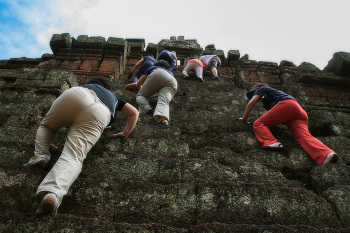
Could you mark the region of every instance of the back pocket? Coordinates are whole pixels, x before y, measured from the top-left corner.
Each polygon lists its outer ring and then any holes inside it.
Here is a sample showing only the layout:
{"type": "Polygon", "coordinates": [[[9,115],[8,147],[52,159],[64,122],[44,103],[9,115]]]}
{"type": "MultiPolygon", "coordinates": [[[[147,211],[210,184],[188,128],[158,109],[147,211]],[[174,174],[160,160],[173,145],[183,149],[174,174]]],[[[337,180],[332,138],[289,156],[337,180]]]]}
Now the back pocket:
{"type": "Polygon", "coordinates": [[[74,104],[75,103],[81,100],[81,99],[86,97],[85,93],[80,89],[83,87],[73,87],[67,90],[62,94],[62,98],[67,101],[74,104]]]}

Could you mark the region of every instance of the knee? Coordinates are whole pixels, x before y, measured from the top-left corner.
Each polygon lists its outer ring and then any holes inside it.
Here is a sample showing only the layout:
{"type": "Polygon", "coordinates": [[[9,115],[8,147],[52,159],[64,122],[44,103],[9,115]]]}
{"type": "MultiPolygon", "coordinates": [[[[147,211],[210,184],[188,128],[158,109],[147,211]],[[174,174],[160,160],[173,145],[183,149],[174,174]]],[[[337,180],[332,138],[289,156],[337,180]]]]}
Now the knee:
{"type": "Polygon", "coordinates": [[[258,128],[262,126],[262,123],[258,120],[256,120],[253,124],[253,129],[254,129],[258,128]]]}

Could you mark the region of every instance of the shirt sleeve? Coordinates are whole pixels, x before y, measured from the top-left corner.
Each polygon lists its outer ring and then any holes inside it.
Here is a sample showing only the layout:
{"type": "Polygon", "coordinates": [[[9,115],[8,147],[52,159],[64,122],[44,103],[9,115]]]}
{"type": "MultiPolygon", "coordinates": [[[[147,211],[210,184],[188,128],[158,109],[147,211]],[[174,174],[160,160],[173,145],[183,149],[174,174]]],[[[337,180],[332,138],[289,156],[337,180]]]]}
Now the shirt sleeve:
{"type": "Polygon", "coordinates": [[[118,102],[116,107],[116,111],[121,111],[121,110],[127,102],[123,99],[119,97],[117,97],[118,102]]]}

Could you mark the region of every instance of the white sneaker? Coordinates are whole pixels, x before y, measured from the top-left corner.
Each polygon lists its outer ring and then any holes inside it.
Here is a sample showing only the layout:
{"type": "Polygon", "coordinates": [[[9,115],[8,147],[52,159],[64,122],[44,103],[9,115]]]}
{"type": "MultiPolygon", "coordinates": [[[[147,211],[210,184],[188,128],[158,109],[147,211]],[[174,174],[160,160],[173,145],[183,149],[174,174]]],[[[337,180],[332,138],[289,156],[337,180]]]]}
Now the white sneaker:
{"type": "Polygon", "coordinates": [[[332,163],[336,163],[338,159],[338,155],[334,152],[332,152],[328,154],[322,163],[322,165],[332,163]]]}
{"type": "Polygon", "coordinates": [[[262,149],[267,150],[281,150],[283,149],[283,145],[279,142],[275,142],[277,143],[272,143],[263,147],[262,149]]]}
{"type": "Polygon", "coordinates": [[[46,161],[44,158],[39,158],[37,159],[36,159],[23,165],[23,166],[28,167],[36,167],[43,168],[45,167],[47,162],[46,161]]]}

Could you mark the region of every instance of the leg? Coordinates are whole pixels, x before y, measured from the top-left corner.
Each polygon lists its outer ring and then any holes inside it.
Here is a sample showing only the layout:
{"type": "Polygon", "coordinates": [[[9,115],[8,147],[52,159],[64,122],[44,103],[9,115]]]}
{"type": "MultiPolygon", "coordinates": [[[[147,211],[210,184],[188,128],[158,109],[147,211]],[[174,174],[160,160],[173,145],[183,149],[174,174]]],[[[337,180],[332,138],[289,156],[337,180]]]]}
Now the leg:
{"type": "Polygon", "coordinates": [[[177,89],[177,82],[175,78],[165,71],[160,69],[159,70],[159,75],[161,76],[161,80],[160,83],[162,86],[158,92],[158,100],[157,104],[153,117],[157,122],[161,120],[167,120],[170,118],[169,113],[169,104],[172,99],[174,96],[177,89]]]}
{"type": "MultiPolygon", "coordinates": [[[[150,106],[148,98],[158,91],[163,85],[162,80],[162,78],[159,72],[160,69],[156,69],[148,76],[141,88],[136,97],[136,102],[138,103],[139,107],[139,112],[142,113],[147,109],[151,107],[150,106]]],[[[165,71],[164,71],[164,72],[168,73],[165,71]]]]}
{"type": "Polygon", "coordinates": [[[144,61],[141,65],[136,73],[133,78],[131,82],[133,83],[138,81],[139,79],[144,73],[148,68],[154,65],[154,62],[150,61],[144,61]]]}
{"type": "Polygon", "coordinates": [[[69,89],[63,93],[55,101],[51,107],[49,111],[41,123],[38,129],[36,134],[35,145],[35,149],[34,156],[30,159],[29,163],[30,163],[36,160],[44,159],[46,161],[43,163],[44,167],[49,160],[51,156],[49,152],[49,148],[53,141],[54,137],[56,133],[61,127],[66,126],[72,124],[76,111],[79,111],[79,108],[72,109],[64,114],[61,114],[61,110],[64,109],[70,105],[71,99],[78,99],[84,98],[84,94],[78,90],[69,89]]]}
{"type": "Polygon", "coordinates": [[[169,113],[169,104],[171,100],[175,94],[176,90],[172,87],[164,87],[160,89],[158,93],[158,100],[157,105],[155,109],[153,118],[158,122],[158,121],[163,120],[167,120],[170,118],[169,113]]]}
{"type": "Polygon", "coordinates": [[[187,64],[183,70],[182,74],[184,77],[183,78],[187,77],[186,78],[190,77],[189,76],[188,74],[189,68],[189,63],[188,66],[187,64]]]}
{"type": "Polygon", "coordinates": [[[220,78],[218,76],[217,68],[218,69],[220,67],[221,63],[221,61],[219,57],[216,56],[212,58],[209,63],[209,67],[213,75],[214,75],[213,80],[220,78]]]}
{"type": "Polygon", "coordinates": [[[278,102],[275,106],[254,122],[253,127],[255,133],[262,147],[279,141],[272,135],[272,134],[269,128],[275,125],[281,124],[288,121],[295,119],[297,115],[298,108],[293,107],[294,103],[300,106],[295,100],[286,100],[278,102]]]}
{"type": "Polygon", "coordinates": [[[197,65],[194,69],[196,73],[197,77],[199,77],[199,78],[203,79],[203,68],[199,65],[197,63],[197,65]]]}
{"type": "Polygon", "coordinates": [[[85,105],[84,109],[77,115],[69,131],[63,151],[59,159],[51,170],[44,179],[38,188],[36,197],[36,201],[40,201],[47,192],[55,193],[58,198],[58,206],[61,204],[63,197],[67,192],[69,188],[78,176],[81,170],[83,161],[91,148],[99,138],[110,119],[110,110],[95,96],[93,96],[86,91],[86,94],[90,96],[78,102],[85,102],[77,105],[85,105]]]}
{"type": "Polygon", "coordinates": [[[333,152],[333,151],[316,138],[311,135],[308,128],[308,118],[307,114],[304,110],[300,113],[300,117],[299,118],[295,120],[289,121],[285,123],[295,138],[302,147],[318,165],[321,165],[324,160],[329,153],[333,152]]]}

